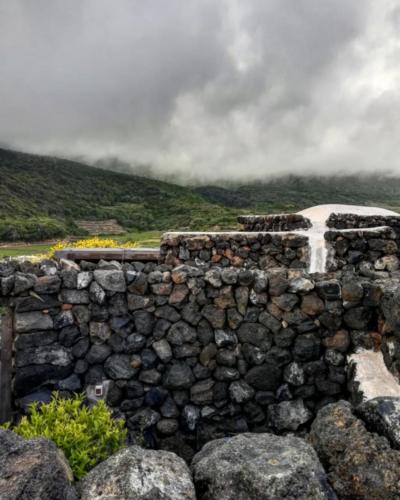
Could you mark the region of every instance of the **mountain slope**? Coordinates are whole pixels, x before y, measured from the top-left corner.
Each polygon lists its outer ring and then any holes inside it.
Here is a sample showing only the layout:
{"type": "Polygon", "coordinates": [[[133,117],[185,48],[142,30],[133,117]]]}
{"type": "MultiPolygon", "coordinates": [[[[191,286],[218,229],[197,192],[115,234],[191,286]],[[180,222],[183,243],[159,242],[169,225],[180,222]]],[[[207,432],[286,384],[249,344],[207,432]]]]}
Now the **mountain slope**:
{"type": "MultiPolygon", "coordinates": [[[[46,217],[67,222],[69,230],[73,230],[73,220],[87,218],[102,219],[115,218],[127,228],[136,230],[165,229],[180,227],[200,228],[211,225],[234,223],[236,210],[218,207],[208,201],[200,194],[189,188],[136,176],[111,172],[62,159],[32,155],[0,149],[0,219],[10,218],[18,220],[35,217],[46,217]]],[[[0,240],[6,237],[0,233],[0,240]]]]}
{"type": "Polygon", "coordinates": [[[208,186],[192,188],[138,176],[114,172],[102,169],[63,159],[22,153],[0,149],[0,241],[23,239],[43,239],[79,232],[73,221],[81,219],[104,219],[115,218],[128,230],[204,229],[236,227],[236,215],[243,213],[259,213],[297,211],[316,204],[333,203],[375,205],[400,211],[400,178],[371,176],[319,177],[306,177],[286,176],[263,183],[224,187],[208,186]]]}

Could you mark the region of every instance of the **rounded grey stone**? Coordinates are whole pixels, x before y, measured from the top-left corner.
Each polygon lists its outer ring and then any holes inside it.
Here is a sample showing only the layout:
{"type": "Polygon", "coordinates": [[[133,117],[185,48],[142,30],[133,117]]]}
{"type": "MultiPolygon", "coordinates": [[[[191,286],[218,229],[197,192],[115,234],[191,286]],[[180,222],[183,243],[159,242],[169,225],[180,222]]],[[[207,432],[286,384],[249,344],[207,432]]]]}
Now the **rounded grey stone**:
{"type": "Polygon", "coordinates": [[[191,466],[195,484],[200,494],[198,498],[210,500],[263,500],[292,499],[307,500],[311,499],[320,500],[332,500],[336,498],[328,483],[326,475],[313,448],[300,438],[276,436],[271,434],[255,434],[245,433],[228,439],[220,439],[207,443],[200,452],[195,455],[191,466]]]}

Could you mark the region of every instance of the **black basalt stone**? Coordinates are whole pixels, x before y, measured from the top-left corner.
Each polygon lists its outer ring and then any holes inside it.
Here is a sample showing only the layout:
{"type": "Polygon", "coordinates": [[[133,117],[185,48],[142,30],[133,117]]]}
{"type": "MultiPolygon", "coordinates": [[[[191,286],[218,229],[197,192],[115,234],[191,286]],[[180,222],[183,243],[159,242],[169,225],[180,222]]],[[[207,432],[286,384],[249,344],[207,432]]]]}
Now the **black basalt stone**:
{"type": "Polygon", "coordinates": [[[316,282],[316,290],[319,296],[324,299],[329,300],[337,300],[341,298],[341,288],[340,284],[338,280],[328,280],[324,281],[316,282]]]}
{"type": "Polygon", "coordinates": [[[144,400],[145,404],[151,407],[160,407],[164,402],[168,395],[168,391],[164,388],[160,387],[153,387],[146,393],[145,398],[144,400]]]}
{"type": "Polygon", "coordinates": [[[59,342],[63,345],[67,347],[70,347],[75,344],[75,343],[81,336],[79,329],[75,326],[68,326],[64,328],[60,331],[59,338],[59,342]]]}
{"type": "Polygon", "coordinates": [[[92,345],[89,351],[86,356],[86,359],[89,364],[96,364],[103,363],[111,353],[111,349],[108,345],[104,344],[96,344],[92,345]]]}
{"type": "Polygon", "coordinates": [[[154,315],[147,311],[136,311],[134,314],[134,321],[135,327],[137,332],[142,335],[146,335],[146,336],[151,334],[154,323],[154,315]]]}
{"type": "Polygon", "coordinates": [[[146,343],[146,338],[142,335],[138,333],[134,333],[130,335],[129,335],[126,340],[126,352],[129,353],[135,353],[140,351],[145,347],[146,343]]]}
{"type": "Polygon", "coordinates": [[[262,347],[267,350],[271,347],[272,343],[272,336],[265,327],[257,323],[242,323],[238,330],[238,337],[241,343],[249,343],[257,346],[262,347]]]}
{"type": "Polygon", "coordinates": [[[246,382],[254,388],[258,390],[265,391],[272,391],[276,390],[279,386],[281,382],[282,378],[282,371],[276,364],[272,363],[265,364],[251,368],[248,372],[245,377],[246,382]]]}
{"type": "Polygon", "coordinates": [[[127,396],[130,399],[132,399],[140,397],[144,394],[144,388],[142,383],[137,380],[133,379],[129,380],[128,380],[126,388],[127,396]]]}
{"type": "Polygon", "coordinates": [[[366,329],[368,325],[372,315],[372,311],[370,309],[363,307],[357,307],[348,310],[344,316],[344,321],[347,326],[353,329],[357,330],[361,330],[366,329]]]}
{"type": "Polygon", "coordinates": [[[58,366],[47,364],[42,365],[33,365],[21,367],[18,369],[15,377],[14,390],[17,395],[24,395],[34,391],[33,390],[52,380],[63,379],[69,376],[73,370],[72,364],[67,366],[58,366]]]}
{"type": "Polygon", "coordinates": [[[83,358],[87,352],[89,348],[90,343],[88,338],[82,338],[76,342],[72,348],[72,355],[76,358],[83,358]]]}
{"type": "Polygon", "coordinates": [[[190,388],[195,379],[191,369],[186,363],[178,362],[168,367],[163,380],[163,384],[166,388],[174,390],[175,389],[181,389],[190,388]]]}
{"type": "Polygon", "coordinates": [[[295,360],[302,361],[307,361],[311,360],[318,359],[320,352],[321,344],[320,340],[315,335],[311,334],[304,334],[297,337],[294,344],[293,353],[295,360]]]}

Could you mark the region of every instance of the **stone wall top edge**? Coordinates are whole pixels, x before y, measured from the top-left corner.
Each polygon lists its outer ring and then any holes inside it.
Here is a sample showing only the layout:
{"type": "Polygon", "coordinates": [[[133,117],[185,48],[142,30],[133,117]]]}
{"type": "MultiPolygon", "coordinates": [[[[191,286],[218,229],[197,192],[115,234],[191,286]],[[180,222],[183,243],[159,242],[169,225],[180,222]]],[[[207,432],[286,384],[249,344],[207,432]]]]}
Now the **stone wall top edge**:
{"type": "MultiPolygon", "coordinates": [[[[86,268],[87,261],[83,261],[79,263],[68,259],[54,260],[45,259],[37,262],[12,260],[0,262],[0,280],[9,278],[17,273],[25,275],[47,276],[51,277],[64,271],[80,272],[101,271],[121,271],[126,272],[130,271],[143,272],[146,274],[160,270],[167,270],[171,272],[175,270],[187,268],[189,270],[197,266],[199,275],[204,275],[210,268],[182,263],[175,265],[171,265],[161,262],[162,263],[144,261],[126,262],[117,260],[106,262],[89,263],[92,267],[86,268]],[[116,264],[121,265],[116,268],[116,264]]],[[[266,275],[273,274],[277,272],[286,274],[289,278],[306,277],[313,280],[320,280],[322,276],[333,278],[340,277],[340,272],[309,273],[306,269],[300,268],[288,268],[284,266],[280,266],[262,269],[256,268],[229,266],[228,268],[237,273],[243,272],[250,272],[255,273],[264,272],[266,275]]],[[[214,272],[220,270],[226,270],[226,267],[216,265],[212,268],[214,272]]],[[[5,296],[0,291],[0,299],[5,296]]]]}
{"type": "Polygon", "coordinates": [[[368,215],[364,214],[344,213],[336,212],[332,212],[329,217],[328,219],[332,217],[348,218],[350,217],[354,219],[372,219],[376,218],[387,219],[400,219],[400,214],[372,214],[368,215]]]}
{"type": "Polygon", "coordinates": [[[246,215],[242,215],[238,216],[238,220],[250,221],[258,219],[262,220],[274,218],[290,218],[299,219],[297,220],[308,219],[304,215],[295,213],[279,213],[275,214],[264,214],[246,215]]]}
{"type": "Polygon", "coordinates": [[[167,231],[161,235],[161,241],[166,237],[170,235],[173,236],[184,236],[188,237],[203,236],[223,236],[225,237],[230,235],[237,236],[254,237],[258,235],[272,235],[270,234],[287,236],[289,235],[309,237],[305,234],[302,234],[297,231],[292,230],[292,231],[232,231],[214,231],[216,232],[208,231],[192,231],[188,232],[182,231],[167,231]]]}
{"type": "Polygon", "coordinates": [[[339,235],[337,236],[356,233],[378,233],[393,232],[393,228],[389,226],[379,226],[377,227],[366,227],[352,228],[344,229],[330,228],[324,233],[325,237],[328,235],[339,235]]]}

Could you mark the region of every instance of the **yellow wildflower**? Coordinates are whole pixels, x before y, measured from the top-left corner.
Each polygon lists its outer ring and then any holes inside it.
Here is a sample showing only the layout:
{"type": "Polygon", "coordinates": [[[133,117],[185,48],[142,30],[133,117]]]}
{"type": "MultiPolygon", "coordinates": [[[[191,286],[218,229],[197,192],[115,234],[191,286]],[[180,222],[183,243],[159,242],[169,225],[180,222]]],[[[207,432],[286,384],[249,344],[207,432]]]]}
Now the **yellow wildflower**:
{"type": "Polygon", "coordinates": [[[87,249],[96,248],[134,248],[138,246],[137,242],[129,241],[131,242],[121,243],[112,239],[94,237],[89,239],[84,239],[73,242],[61,241],[51,247],[48,256],[50,258],[55,258],[55,252],[62,250],[66,248],[89,248],[87,249]]]}

